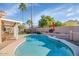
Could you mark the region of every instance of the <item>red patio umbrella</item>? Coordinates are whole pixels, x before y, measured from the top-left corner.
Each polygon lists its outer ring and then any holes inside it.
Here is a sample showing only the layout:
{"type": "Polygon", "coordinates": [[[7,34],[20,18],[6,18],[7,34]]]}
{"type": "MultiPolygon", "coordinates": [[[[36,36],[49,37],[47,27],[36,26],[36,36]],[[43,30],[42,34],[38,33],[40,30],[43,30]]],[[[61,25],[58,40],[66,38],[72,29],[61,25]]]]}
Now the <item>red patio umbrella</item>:
{"type": "Polygon", "coordinates": [[[52,22],[52,29],[54,32],[55,28],[55,24],[56,23],[52,22]]]}

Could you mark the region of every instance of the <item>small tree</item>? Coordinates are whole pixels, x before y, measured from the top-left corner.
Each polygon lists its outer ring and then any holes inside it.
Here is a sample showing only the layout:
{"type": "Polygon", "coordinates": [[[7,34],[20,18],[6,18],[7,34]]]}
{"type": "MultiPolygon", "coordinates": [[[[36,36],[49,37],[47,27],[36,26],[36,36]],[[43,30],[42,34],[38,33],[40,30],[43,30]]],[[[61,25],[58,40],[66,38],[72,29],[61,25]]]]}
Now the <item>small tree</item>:
{"type": "Polygon", "coordinates": [[[40,27],[46,27],[47,25],[47,21],[44,19],[40,19],[39,24],[40,27]]]}
{"type": "Polygon", "coordinates": [[[62,22],[60,21],[56,21],[55,24],[55,26],[62,26],[62,22]]]}
{"type": "Polygon", "coordinates": [[[26,22],[29,26],[30,29],[32,22],[32,21],[33,20],[29,20],[26,22]]]}
{"type": "Polygon", "coordinates": [[[39,26],[42,27],[46,27],[50,28],[52,24],[53,21],[54,23],[54,18],[52,18],[49,16],[43,16],[45,15],[41,16],[41,19],[39,21],[39,26]]]}
{"type": "Polygon", "coordinates": [[[18,29],[19,27],[19,33],[24,33],[24,29],[26,29],[26,28],[25,24],[19,24],[18,29]]]}

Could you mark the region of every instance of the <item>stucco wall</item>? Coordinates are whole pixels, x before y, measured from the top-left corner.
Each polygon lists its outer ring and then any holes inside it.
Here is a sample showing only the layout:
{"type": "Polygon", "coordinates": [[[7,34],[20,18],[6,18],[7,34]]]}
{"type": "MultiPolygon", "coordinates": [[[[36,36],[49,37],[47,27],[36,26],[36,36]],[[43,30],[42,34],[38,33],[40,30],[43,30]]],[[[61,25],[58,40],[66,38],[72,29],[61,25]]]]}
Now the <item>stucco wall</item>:
{"type": "Polygon", "coordinates": [[[76,41],[79,41],[79,26],[74,26],[70,27],[57,27],[55,30],[55,32],[66,33],[70,34],[69,35],[69,38],[68,39],[76,41]],[[72,34],[71,32],[72,30],[72,34]]]}
{"type": "MultiPolygon", "coordinates": [[[[79,26],[67,26],[65,27],[56,27],[54,33],[51,33],[51,35],[53,35],[54,37],[54,35],[58,37],[59,38],[63,38],[64,40],[67,36],[67,39],[77,41],[79,41],[79,26]],[[57,34],[53,34],[56,33],[57,33],[57,34]],[[72,33],[71,34],[71,32],[72,32],[72,33]],[[60,34],[58,34],[58,33],[59,33],[60,34]],[[64,36],[64,34],[65,34],[65,35],[64,36]]],[[[49,31],[49,29],[47,28],[38,28],[35,30],[42,32],[48,33],[49,31]]]]}

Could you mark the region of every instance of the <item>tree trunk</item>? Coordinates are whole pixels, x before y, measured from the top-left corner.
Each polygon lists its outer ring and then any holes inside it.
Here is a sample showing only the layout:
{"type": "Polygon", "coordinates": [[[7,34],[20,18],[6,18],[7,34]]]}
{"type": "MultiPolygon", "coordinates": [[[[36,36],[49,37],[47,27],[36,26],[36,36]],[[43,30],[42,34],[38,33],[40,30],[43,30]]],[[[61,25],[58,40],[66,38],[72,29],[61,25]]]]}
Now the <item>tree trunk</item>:
{"type": "Polygon", "coordinates": [[[33,28],[33,22],[32,19],[33,21],[32,16],[32,2],[31,4],[31,22],[32,20],[31,28],[33,28]]]}

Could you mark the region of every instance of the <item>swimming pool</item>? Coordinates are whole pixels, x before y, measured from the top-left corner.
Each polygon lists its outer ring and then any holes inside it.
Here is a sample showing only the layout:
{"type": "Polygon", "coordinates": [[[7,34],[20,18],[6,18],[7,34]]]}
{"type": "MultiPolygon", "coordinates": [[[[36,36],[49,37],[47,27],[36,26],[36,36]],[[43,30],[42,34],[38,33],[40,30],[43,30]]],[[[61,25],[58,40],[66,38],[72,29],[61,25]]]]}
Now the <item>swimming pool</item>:
{"type": "Polygon", "coordinates": [[[25,42],[18,47],[15,52],[15,55],[20,56],[73,56],[74,55],[73,52],[70,47],[69,47],[63,43],[58,40],[53,39],[45,35],[39,34],[36,34],[32,35],[26,36],[26,38],[25,42]]]}

